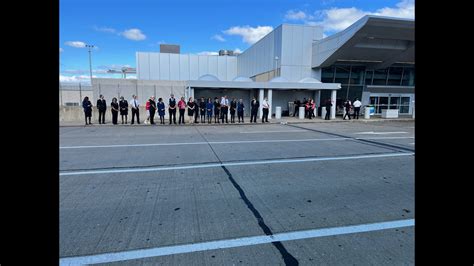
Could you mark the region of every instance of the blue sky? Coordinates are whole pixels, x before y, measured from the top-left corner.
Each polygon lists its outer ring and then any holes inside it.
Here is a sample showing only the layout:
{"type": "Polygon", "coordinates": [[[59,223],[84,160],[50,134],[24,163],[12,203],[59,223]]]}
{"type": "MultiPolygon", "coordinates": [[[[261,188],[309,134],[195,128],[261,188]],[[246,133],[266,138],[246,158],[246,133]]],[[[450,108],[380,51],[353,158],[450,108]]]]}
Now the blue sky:
{"type": "MultiPolygon", "coordinates": [[[[185,0],[137,0],[133,1],[117,0],[102,0],[98,1],[86,0],[60,0],[60,81],[65,82],[89,82],[89,70],[88,51],[83,44],[92,44],[96,46],[92,53],[92,62],[93,76],[115,78],[120,78],[119,74],[113,75],[104,73],[107,69],[114,68],[119,69],[123,66],[135,67],[135,51],[152,51],[159,52],[159,43],[176,44],[181,45],[181,53],[206,54],[215,54],[221,49],[243,51],[273,29],[283,23],[322,25],[326,36],[342,30],[366,14],[370,14],[409,18],[414,18],[414,0],[387,0],[383,1],[353,0],[325,0],[319,1],[297,0],[242,0],[238,1],[220,0],[197,1],[185,0]]],[[[135,78],[131,74],[128,78],[135,78]]]]}

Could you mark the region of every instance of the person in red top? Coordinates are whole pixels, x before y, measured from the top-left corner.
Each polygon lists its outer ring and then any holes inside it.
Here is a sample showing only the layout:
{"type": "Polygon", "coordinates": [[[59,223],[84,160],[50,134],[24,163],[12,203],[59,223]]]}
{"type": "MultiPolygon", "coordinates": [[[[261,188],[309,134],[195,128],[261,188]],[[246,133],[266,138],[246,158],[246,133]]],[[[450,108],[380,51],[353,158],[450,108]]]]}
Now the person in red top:
{"type": "Polygon", "coordinates": [[[310,106],[309,113],[309,119],[313,119],[312,118],[314,115],[315,105],[315,101],[312,99],[310,99],[310,104],[309,108],[310,106]]]}
{"type": "Polygon", "coordinates": [[[144,124],[148,124],[149,123],[150,115],[149,108],[150,110],[150,102],[149,100],[152,98],[150,97],[148,101],[147,100],[146,102],[146,106],[145,104],[146,109],[147,117],[145,121],[144,120],[144,124]]]}
{"type": "Polygon", "coordinates": [[[185,116],[186,104],[184,97],[181,97],[180,101],[178,102],[179,114],[179,120],[178,124],[181,124],[181,120],[183,124],[185,124],[184,117],[185,116]]]}

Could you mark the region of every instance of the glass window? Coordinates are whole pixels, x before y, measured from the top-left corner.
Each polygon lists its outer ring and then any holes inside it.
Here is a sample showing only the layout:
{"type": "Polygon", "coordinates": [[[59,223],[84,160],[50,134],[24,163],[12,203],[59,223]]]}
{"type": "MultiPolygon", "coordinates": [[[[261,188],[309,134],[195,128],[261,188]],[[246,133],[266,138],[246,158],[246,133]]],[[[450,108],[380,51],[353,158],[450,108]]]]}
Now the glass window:
{"type": "Polygon", "coordinates": [[[404,114],[408,114],[409,112],[409,106],[400,106],[399,113],[402,114],[402,113],[404,114]]]}
{"type": "Polygon", "coordinates": [[[372,82],[372,80],[374,72],[373,70],[366,70],[365,75],[365,85],[373,85],[372,82]]]}
{"type": "Polygon", "coordinates": [[[333,83],[334,81],[334,67],[329,67],[327,68],[323,68],[322,71],[321,76],[321,80],[322,82],[333,83]]]}
{"type": "Polygon", "coordinates": [[[378,103],[378,97],[370,97],[370,105],[377,105],[378,103]]]}
{"type": "Polygon", "coordinates": [[[352,86],[352,84],[357,85],[363,85],[364,79],[365,67],[357,66],[352,66],[351,71],[351,77],[349,81],[352,86]]]}
{"type": "Polygon", "coordinates": [[[373,85],[386,85],[387,79],[387,69],[383,69],[385,70],[375,70],[374,73],[373,85]]]}
{"type": "Polygon", "coordinates": [[[354,101],[356,97],[357,98],[360,100],[362,98],[363,86],[353,85],[351,85],[349,89],[349,93],[348,98],[349,99],[352,101],[354,101]]]}
{"type": "Polygon", "coordinates": [[[387,85],[400,85],[401,83],[402,74],[403,68],[401,67],[391,67],[389,70],[388,77],[388,81],[387,85]]]}
{"type": "Polygon", "coordinates": [[[402,85],[409,86],[415,86],[415,73],[414,68],[408,68],[408,67],[404,69],[404,73],[403,76],[402,85]]]}
{"type": "Polygon", "coordinates": [[[400,102],[400,97],[391,97],[390,100],[390,104],[393,105],[398,105],[400,102]]]}
{"type": "Polygon", "coordinates": [[[401,104],[404,105],[409,105],[410,103],[410,97],[401,97],[401,104]]]}
{"type": "Polygon", "coordinates": [[[348,66],[337,66],[336,69],[335,83],[348,84],[349,80],[350,67],[348,66]]]}

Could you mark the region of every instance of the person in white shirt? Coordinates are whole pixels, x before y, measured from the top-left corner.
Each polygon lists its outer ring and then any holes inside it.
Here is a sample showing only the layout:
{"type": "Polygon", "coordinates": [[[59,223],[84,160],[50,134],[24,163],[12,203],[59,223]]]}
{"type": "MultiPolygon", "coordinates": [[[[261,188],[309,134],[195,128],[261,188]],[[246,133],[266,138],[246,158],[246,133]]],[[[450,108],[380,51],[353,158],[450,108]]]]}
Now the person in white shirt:
{"type": "Polygon", "coordinates": [[[269,104],[267,98],[268,97],[265,97],[262,103],[262,108],[263,114],[262,119],[262,123],[266,122],[270,122],[268,120],[269,108],[269,104]]]}
{"type": "Polygon", "coordinates": [[[222,97],[220,102],[221,106],[221,119],[223,124],[224,122],[224,117],[225,115],[225,120],[227,124],[228,122],[228,112],[229,100],[227,99],[227,95],[223,96],[225,97],[222,97]]]}
{"type": "Polygon", "coordinates": [[[359,119],[359,114],[361,105],[362,105],[360,101],[356,98],[353,104],[354,110],[353,118],[354,120],[357,116],[357,119],[359,119]]]}
{"type": "Polygon", "coordinates": [[[136,95],[132,95],[132,100],[131,98],[130,102],[132,113],[132,117],[131,124],[134,124],[134,118],[136,114],[137,119],[137,123],[140,124],[139,115],[139,107],[140,105],[137,99],[137,97],[136,95]]]}

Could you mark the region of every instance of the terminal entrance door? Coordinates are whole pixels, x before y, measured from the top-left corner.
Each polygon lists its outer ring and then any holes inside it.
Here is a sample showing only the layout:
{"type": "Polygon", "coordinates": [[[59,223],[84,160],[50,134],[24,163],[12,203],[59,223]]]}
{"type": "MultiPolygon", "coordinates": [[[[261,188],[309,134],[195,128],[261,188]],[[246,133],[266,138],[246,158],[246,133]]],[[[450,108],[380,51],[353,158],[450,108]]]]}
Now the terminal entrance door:
{"type": "Polygon", "coordinates": [[[370,105],[375,106],[375,114],[381,114],[383,109],[399,109],[399,114],[404,115],[410,115],[412,112],[411,104],[413,98],[414,100],[413,94],[370,94],[370,105]]]}

